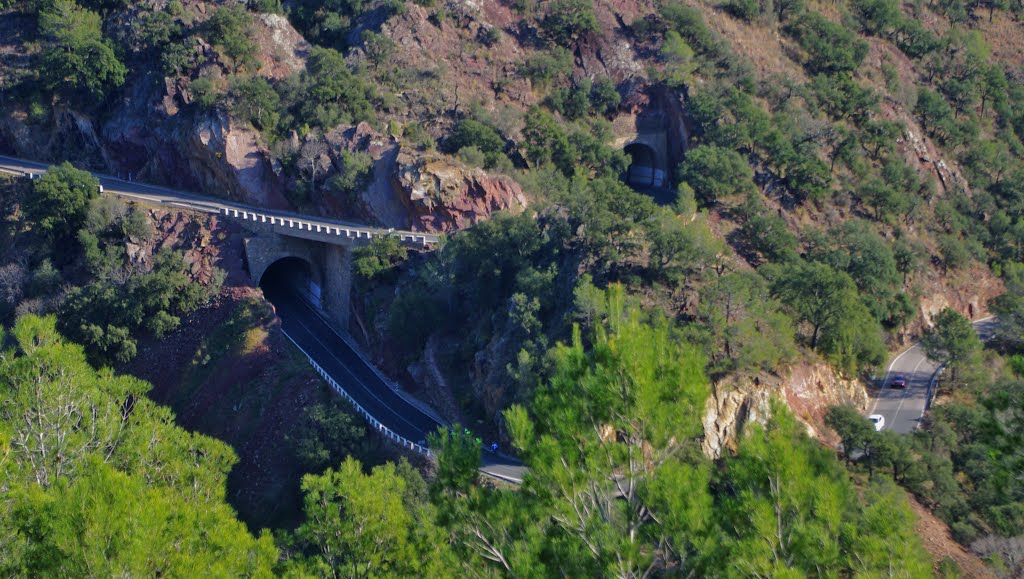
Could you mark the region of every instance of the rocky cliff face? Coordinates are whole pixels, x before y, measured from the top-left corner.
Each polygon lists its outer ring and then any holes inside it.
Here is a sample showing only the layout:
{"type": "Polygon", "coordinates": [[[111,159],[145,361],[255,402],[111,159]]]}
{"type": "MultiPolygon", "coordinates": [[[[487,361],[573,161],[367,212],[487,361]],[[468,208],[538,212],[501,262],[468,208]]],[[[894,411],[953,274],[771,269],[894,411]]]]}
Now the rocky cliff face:
{"type": "Polygon", "coordinates": [[[808,428],[809,433],[827,443],[835,444],[834,436],[824,424],[824,415],[831,405],[850,404],[865,411],[868,404],[868,395],[864,384],[858,380],[843,378],[821,360],[794,365],[784,377],[757,377],[713,384],[711,394],[706,403],[703,417],[704,437],[702,448],[707,457],[718,458],[725,452],[735,451],[737,442],[749,424],[764,424],[771,416],[771,398],[777,397],[786,403],[794,413],[808,428]]]}
{"type": "MultiPolygon", "coordinates": [[[[27,114],[15,111],[0,120],[0,149],[7,153],[28,158],[55,161],[70,159],[82,165],[124,177],[156,182],[179,188],[204,191],[278,209],[287,205],[282,193],[284,184],[271,170],[269,153],[259,134],[249,126],[234,122],[221,112],[198,112],[192,107],[191,78],[154,79],[151,74],[131,77],[123,97],[103,122],[67,108],[57,109],[47,124],[33,121],[27,114]]],[[[283,16],[261,15],[253,19],[253,38],[257,47],[258,75],[277,80],[303,70],[310,46],[283,16]]],[[[221,61],[216,50],[200,41],[196,48],[200,75],[224,84],[232,68],[221,61]]],[[[188,8],[200,19],[206,16],[206,4],[189,2],[188,8]]]]}
{"type": "Polygon", "coordinates": [[[528,205],[526,198],[518,184],[510,178],[502,175],[490,175],[480,169],[463,166],[449,159],[435,155],[417,156],[402,151],[397,158],[394,184],[403,202],[409,209],[412,219],[411,227],[416,230],[434,232],[448,232],[463,228],[488,218],[496,211],[520,211],[528,205]]]}

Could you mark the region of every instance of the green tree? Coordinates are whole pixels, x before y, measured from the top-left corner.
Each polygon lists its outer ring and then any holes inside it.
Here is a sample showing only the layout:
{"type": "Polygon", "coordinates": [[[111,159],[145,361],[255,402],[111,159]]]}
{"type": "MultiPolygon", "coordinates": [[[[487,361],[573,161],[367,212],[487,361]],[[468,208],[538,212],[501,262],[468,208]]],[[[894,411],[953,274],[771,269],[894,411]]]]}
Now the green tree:
{"type": "Polygon", "coordinates": [[[833,23],[817,12],[806,10],[788,23],[785,29],[793,35],[808,54],[805,60],[805,66],[813,73],[822,73],[831,74],[855,71],[868,53],[868,43],[858,38],[856,34],[840,24],[833,23]]]}
{"type": "Polygon", "coordinates": [[[241,5],[231,5],[218,7],[204,25],[207,37],[210,43],[220,48],[226,56],[230,58],[236,70],[242,67],[251,69],[256,67],[255,56],[257,48],[252,36],[252,17],[241,5]]]}
{"type": "Polygon", "coordinates": [[[807,437],[805,429],[780,402],[773,403],[773,416],[766,427],[755,426],[740,442],[737,457],[727,461],[722,483],[734,491],[721,495],[715,508],[722,513],[723,540],[719,543],[720,556],[709,558],[704,574],[715,574],[722,569],[729,569],[732,576],[775,576],[828,575],[889,573],[889,569],[898,569],[910,576],[929,576],[931,569],[930,561],[914,530],[914,517],[906,502],[892,484],[883,482],[871,489],[865,500],[859,498],[845,471],[818,442],[807,437]]]}
{"type": "Polygon", "coordinates": [[[504,150],[506,145],[505,140],[495,128],[482,122],[471,119],[467,119],[460,122],[445,141],[446,146],[449,152],[457,152],[466,147],[475,147],[483,153],[485,160],[485,166],[492,167],[498,163],[500,158],[505,156],[504,150]]]}
{"type": "Polygon", "coordinates": [[[933,327],[924,334],[921,341],[928,356],[946,366],[949,371],[949,382],[952,387],[961,386],[961,378],[976,365],[980,362],[982,344],[969,320],[947,306],[936,316],[933,327]]]}
{"type": "Polygon", "coordinates": [[[1024,264],[1018,263],[1009,263],[1003,266],[1003,279],[1006,286],[1006,292],[990,300],[988,305],[990,311],[998,317],[999,321],[995,331],[994,339],[1005,348],[1008,352],[1017,353],[1024,351],[1024,264]]]}
{"type": "Polygon", "coordinates": [[[39,68],[43,81],[48,88],[61,91],[65,96],[70,97],[83,91],[97,101],[103,100],[110,90],[121,86],[124,82],[127,71],[110,46],[103,39],[100,15],[81,8],[72,0],[55,0],[39,13],[39,32],[46,42],[41,53],[41,64],[39,68]]]}
{"type": "Polygon", "coordinates": [[[365,52],[367,57],[375,69],[388,62],[391,58],[395,50],[395,42],[385,34],[364,30],[361,35],[365,52]]]}
{"type": "Polygon", "coordinates": [[[585,36],[598,30],[598,22],[591,3],[584,0],[554,0],[549,4],[546,14],[541,23],[541,27],[550,42],[556,46],[568,47],[585,36]]]}
{"type": "Polygon", "coordinates": [[[136,356],[137,337],[146,334],[160,339],[179,326],[181,316],[195,310],[219,291],[219,282],[203,285],[193,282],[187,274],[183,256],[166,248],[154,257],[152,270],[146,273],[132,275],[130,271],[118,270],[119,274],[96,280],[70,292],[60,310],[60,330],[73,339],[80,341],[95,361],[104,363],[127,362],[136,356]]]}
{"type": "Polygon", "coordinates": [[[836,271],[826,264],[815,262],[796,262],[768,269],[768,276],[772,283],[772,293],[789,308],[797,321],[809,327],[808,343],[811,347],[819,350],[844,370],[851,373],[862,367],[880,364],[887,355],[879,326],[859,297],[854,283],[848,274],[836,271]]]}
{"type": "Polygon", "coordinates": [[[827,237],[829,241],[824,247],[815,248],[808,252],[809,259],[826,263],[836,270],[845,272],[856,282],[858,289],[865,298],[868,306],[874,316],[881,321],[889,319],[894,309],[893,302],[900,287],[900,278],[894,255],[889,245],[867,222],[854,220],[845,223],[829,232],[827,237]]]}
{"type": "Polygon", "coordinates": [[[251,123],[256,127],[262,130],[273,130],[277,125],[279,114],[280,97],[265,78],[257,76],[232,78],[229,93],[231,111],[235,115],[251,123]]]}
{"type": "Polygon", "coordinates": [[[705,465],[678,463],[673,457],[693,451],[693,438],[701,432],[699,413],[708,394],[702,358],[691,346],[675,339],[665,319],[646,324],[635,307],[626,307],[622,286],[611,286],[605,295],[608,314],[607,324],[595,328],[591,350],[584,349],[582,336],[577,327],[571,345],[557,345],[552,353],[552,376],[536,392],[529,411],[515,405],[504,414],[515,445],[523,451],[530,470],[522,491],[549,504],[555,537],[553,545],[559,566],[577,575],[637,573],[662,563],[692,565],[688,560],[706,529],[710,504],[706,483],[708,475],[705,465]],[[670,542],[675,550],[652,549],[670,542]],[[693,491],[685,496],[675,494],[683,488],[693,491]]]}
{"type": "Polygon", "coordinates": [[[654,218],[647,224],[647,236],[650,243],[650,267],[656,275],[674,285],[681,284],[686,276],[701,273],[716,256],[725,253],[726,248],[713,234],[702,217],[689,220],[666,210],[658,212],[654,218]]]}
{"type": "Polygon", "coordinates": [[[712,340],[710,356],[716,368],[722,371],[757,372],[774,370],[782,363],[795,357],[797,352],[792,321],[781,310],[781,304],[771,297],[767,282],[755,272],[733,272],[720,277],[701,291],[697,317],[711,334],[712,340]]]}
{"type": "Polygon", "coordinates": [[[566,133],[559,125],[553,116],[539,107],[532,107],[528,112],[525,119],[525,126],[523,130],[524,144],[527,158],[534,167],[553,164],[566,176],[572,175],[575,169],[575,155],[566,133]]]}
{"type": "Polygon", "coordinates": [[[698,68],[698,64],[695,60],[695,53],[676,30],[668,30],[661,48],[661,56],[665,63],[664,80],[669,86],[680,88],[692,83],[692,76],[698,68]]]}
{"type": "Polygon", "coordinates": [[[899,2],[893,0],[856,0],[852,3],[855,15],[863,31],[868,34],[883,36],[887,34],[897,26],[902,18],[899,2]]]}
{"type": "Polygon", "coordinates": [[[693,188],[699,201],[706,206],[721,203],[734,203],[738,200],[744,199],[747,194],[755,190],[752,170],[744,158],[735,151],[715,146],[702,146],[689,151],[679,168],[679,178],[693,188]]]}
{"type": "Polygon", "coordinates": [[[32,195],[26,204],[26,212],[29,219],[37,224],[41,232],[57,246],[68,247],[67,242],[75,237],[85,221],[90,200],[98,195],[99,181],[89,173],[75,168],[68,161],[58,166],[51,167],[34,185],[32,195]]]}
{"type": "Polygon", "coordinates": [[[922,271],[925,267],[928,256],[927,248],[919,241],[906,237],[901,237],[894,242],[892,249],[897,271],[902,275],[904,285],[906,285],[907,281],[909,275],[922,271]]]}
{"type": "Polygon", "coordinates": [[[952,110],[944,98],[934,91],[923,87],[919,92],[914,111],[925,131],[930,135],[943,140],[949,137],[951,131],[952,115],[952,110]]]}
{"type": "Polygon", "coordinates": [[[862,454],[869,441],[875,434],[874,426],[856,409],[851,406],[843,406],[833,406],[829,408],[825,416],[825,423],[836,432],[842,441],[842,454],[844,459],[848,464],[852,462],[855,456],[862,454]]]}
{"type": "Polygon", "coordinates": [[[297,457],[310,472],[319,472],[329,466],[339,464],[346,457],[355,453],[359,443],[366,435],[366,431],[362,424],[362,420],[353,413],[352,409],[338,399],[333,399],[330,403],[315,404],[304,409],[304,419],[294,437],[289,437],[289,442],[294,444],[297,457]]]}
{"type": "Polygon", "coordinates": [[[369,281],[381,278],[393,279],[395,267],[407,259],[407,249],[401,243],[400,239],[396,236],[389,235],[376,237],[366,246],[359,247],[353,251],[353,266],[355,271],[360,278],[369,281]]]}
{"type": "Polygon", "coordinates": [[[372,180],[375,163],[373,157],[368,153],[361,151],[354,151],[342,150],[339,155],[342,167],[339,173],[330,178],[328,183],[331,189],[348,195],[350,199],[354,199],[372,180]]]}
{"type": "Polygon", "coordinates": [[[371,101],[374,97],[373,87],[360,75],[353,74],[343,56],[336,51],[328,48],[314,47],[311,52],[305,76],[306,89],[300,108],[305,119],[322,127],[331,128],[339,124],[373,120],[375,116],[371,101]]]}
{"type": "Polygon", "coordinates": [[[429,446],[438,456],[438,465],[435,488],[445,493],[466,493],[478,481],[482,450],[481,441],[466,429],[462,429],[458,423],[450,429],[440,428],[429,436],[427,441],[429,446]]]}
{"type": "Polygon", "coordinates": [[[443,571],[436,563],[444,560],[446,547],[430,529],[432,522],[415,516],[409,501],[416,497],[407,495],[408,487],[407,480],[398,474],[393,464],[375,467],[370,475],[363,474],[361,463],[349,457],[336,469],[329,469],[321,475],[305,475],[302,484],[305,506],[306,522],[297,529],[296,536],[309,554],[305,562],[307,571],[318,575],[360,577],[372,576],[417,575],[428,570],[443,571]]]}
{"type": "Polygon", "coordinates": [[[178,428],[170,411],[151,402],[145,395],[151,386],[139,380],[90,367],[80,346],[66,342],[56,331],[54,318],[19,317],[7,342],[0,334],[0,343],[12,345],[0,357],[0,487],[5,491],[0,508],[0,573],[41,576],[118,575],[268,575],[278,556],[270,537],[253,538],[224,501],[227,474],[236,460],[230,447],[218,441],[178,428]]]}

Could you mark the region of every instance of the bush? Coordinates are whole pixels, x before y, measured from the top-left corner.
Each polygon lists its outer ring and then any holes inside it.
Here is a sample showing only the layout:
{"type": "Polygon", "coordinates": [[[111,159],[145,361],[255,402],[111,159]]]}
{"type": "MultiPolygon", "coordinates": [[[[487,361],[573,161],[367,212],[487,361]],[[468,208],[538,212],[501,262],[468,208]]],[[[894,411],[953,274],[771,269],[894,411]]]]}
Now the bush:
{"type": "Polygon", "coordinates": [[[372,157],[367,152],[342,150],[340,154],[343,169],[338,174],[331,178],[329,184],[332,189],[345,194],[354,195],[368,184],[372,177],[374,162],[372,157]]]}
{"type": "Polygon", "coordinates": [[[457,155],[463,162],[469,165],[479,167],[485,167],[486,163],[486,156],[481,150],[474,146],[467,146],[458,150],[457,155]]]}
{"type": "Polygon", "coordinates": [[[844,72],[855,72],[868,53],[868,44],[852,32],[841,25],[831,22],[816,12],[806,11],[787,25],[786,31],[793,36],[807,53],[804,65],[813,74],[821,73],[832,74],[844,72]]]}
{"type": "Polygon", "coordinates": [[[598,23],[593,11],[592,3],[586,0],[553,0],[548,7],[547,13],[541,22],[541,28],[544,34],[553,45],[563,47],[570,46],[587,34],[597,31],[598,23]]]}
{"type": "Polygon", "coordinates": [[[254,59],[257,47],[253,39],[251,28],[251,15],[240,6],[220,6],[205,24],[206,36],[210,43],[220,48],[223,52],[234,64],[236,70],[242,67],[253,69],[257,64],[254,59]]]}
{"type": "Polygon", "coordinates": [[[899,26],[903,20],[898,0],[853,0],[852,5],[854,14],[860,24],[863,31],[868,34],[883,36],[899,26]]]}
{"type": "Polygon", "coordinates": [[[243,78],[236,77],[232,79],[229,94],[231,112],[238,117],[246,120],[259,129],[264,130],[276,128],[279,117],[278,109],[280,102],[280,98],[278,94],[265,78],[256,76],[243,78]]]}
{"type": "Polygon", "coordinates": [[[728,0],[725,5],[725,9],[734,16],[747,22],[752,22],[761,14],[761,4],[759,0],[728,0]]]}
{"type": "Polygon", "coordinates": [[[543,88],[559,82],[572,71],[572,54],[563,47],[554,47],[550,50],[537,52],[533,57],[521,64],[518,68],[520,74],[529,79],[537,88],[543,88]]]}
{"type": "Polygon", "coordinates": [[[208,77],[201,77],[191,81],[189,86],[194,102],[199,109],[204,111],[213,109],[221,99],[222,94],[214,81],[208,77]]]}
{"type": "Polygon", "coordinates": [[[736,151],[711,145],[706,145],[690,150],[678,170],[680,180],[690,185],[693,189],[699,202],[706,206],[727,202],[735,203],[745,198],[747,194],[755,190],[753,179],[753,172],[746,160],[736,151]]]}
{"type": "Polygon", "coordinates": [[[329,129],[340,124],[351,124],[361,121],[373,121],[376,116],[371,102],[375,93],[372,85],[361,75],[353,73],[342,55],[337,51],[325,48],[314,47],[308,60],[303,99],[300,105],[302,115],[309,123],[329,129]]]}
{"type": "Polygon", "coordinates": [[[495,166],[500,158],[505,156],[504,151],[506,145],[505,140],[493,126],[471,119],[467,119],[460,122],[455,128],[445,142],[446,147],[449,152],[461,154],[462,149],[472,148],[477,151],[467,153],[475,158],[478,152],[484,159],[480,162],[467,162],[472,165],[491,167],[495,166]]]}

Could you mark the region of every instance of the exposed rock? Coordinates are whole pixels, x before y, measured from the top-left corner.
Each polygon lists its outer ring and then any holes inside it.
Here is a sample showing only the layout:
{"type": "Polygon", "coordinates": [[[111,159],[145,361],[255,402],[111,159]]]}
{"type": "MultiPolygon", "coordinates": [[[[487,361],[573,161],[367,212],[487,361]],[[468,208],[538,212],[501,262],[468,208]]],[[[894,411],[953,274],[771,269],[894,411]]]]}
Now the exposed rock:
{"type": "Polygon", "coordinates": [[[261,66],[259,74],[268,78],[279,79],[304,70],[312,46],[292,26],[284,15],[276,14],[260,14],[254,21],[257,43],[260,49],[256,57],[261,66]]]}
{"type": "Polygon", "coordinates": [[[205,116],[197,121],[188,141],[187,153],[194,172],[210,189],[219,186],[226,190],[226,195],[250,203],[266,207],[279,208],[288,206],[283,194],[283,184],[272,169],[268,151],[263,147],[255,130],[247,126],[240,126],[223,113],[205,116]]]}
{"type": "Polygon", "coordinates": [[[765,424],[771,416],[771,398],[780,397],[807,427],[810,435],[815,436],[827,443],[834,443],[832,432],[824,426],[824,416],[830,405],[849,404],[863,410],[867,408],[868,396],[863,384],[859,380],[843,378],[823,361],[793,365],[784,378],[766,377],[716,383],[706,403],[702,421],[704,429],[703,451],[709,458],[719,458],[724,451],[734,451],[746,427],[751,424],[765,424]]]}
{"type": "Polygon", "coordinates": [[[898,144],[903,144],[908,150],[906,155],[912,166],[917,166],[919,171],[930,170],[936,175],[944,191],[948,191],[960,188],[970,192],[967,182],[960,173],[951,168],[940,156],[933,143],[922,139],[914,130],[906,129],[903,139],[898,140],[898,144]]]}
{"type": "Polygon", "coordinates": [[[483,170],[467,167],[439,155],[415,156],[403,150],[398,157],[395,184],[413,215],[412,227],[417,231],[444,232],[457,230],[487,218],[495,212],[505,210],[520,211],[526,207],[527,200],[518,184],[509,177],[501,175],[490,175],[483,170]]]}
{"type": "Polygon", "coordinates": [[[704,429],[704,437],[701,450],[710,458],[719,458],[725,450],[735,451],[738,440],[747,424],[754,423],[764,423],[770,416],[770,402],[772,391],[753,383],[746,383],[738,385],[727,385],[723,383],[712,384],[712,391],[706,402],[702,421],[704,429]]]}
{"type": "MultiPolygon", "coordinates": [[[[55,161],[69,158],[84,166],[124,177],[157,182],[174,187],[225,195],[249,203],[282,209],[288,205],[283,195],[283,181],[271,170],[268,152],[256,131],[244,124],[232,122],[223,114],[193,114],[190,78],[155,79],[149,76],[131,77],[116,107],[101,127],[91,118],[68,108],[55,109],[51,126],[27,126],[25,115],[11,115],[0,121],[0,142],[4,143],[3,152],[29,158],[55,161]]],[[[304,70],[311,46],[282,15],[262,14],[254,17],[252,33],[257,49],[255,57],[260,66],[257,74],[272,79],[280,79],[304,70]]],[[[234,68],[222,61],[217,50],[203,41],[196,45],[199,73],[222,82],[234,68]]],[[[198,21],[204,20],[209,10],[204,2],[186,2],[185,9],[198,21]]]]}
{"type": "Polygon", "coordinates": [[[799,364],[792,367],[782,386],[785,400],[796,416],[808,426],[812,434],[824,442],[832,444],[837,442],[830,429],[825,426],[824,417],[829,407],[835,405],[851,405],[862,411],[867,409],[870,400],[864,383],[856,378],[847,378],[840,375],[829,365],[821,361],[809,364],[799,364]]]}

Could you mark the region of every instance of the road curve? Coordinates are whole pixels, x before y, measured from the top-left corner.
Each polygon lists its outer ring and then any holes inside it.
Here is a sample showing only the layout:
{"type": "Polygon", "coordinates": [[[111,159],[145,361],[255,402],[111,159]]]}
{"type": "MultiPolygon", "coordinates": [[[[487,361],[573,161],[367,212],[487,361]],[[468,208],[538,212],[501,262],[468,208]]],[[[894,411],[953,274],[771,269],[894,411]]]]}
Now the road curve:
{"type": "MultiPolygon", "coordinates": [[[[874,401],[868,414],[881,414],[885,420],[884,428],[904,435],[918,428],[926,408],[932,379],[939,368],[939,363],[926,357],[923,346],[918,342],[896,356],[891,363],[886,373],[882,386],[874,392],[874,401]],[[898,375],[906,378],[907,386],[903,389],[895,389],[891,387],[893,381],[898,375]]],[[[993,334],[996,321],[993,316],[972,322],[975,330],[984,341],[993,334]]]]}
{"type": "MultiPolygon", "coordinates": [[[[336,381],[349,395],[378,421],[395,433],[414,443],[421,443],[441,425],[435,418],[392,389],[315,311],[284,287],[264,287],[268,299],[274,304],[286,334],[336,381]]],[[[295,217],[314,224],[347,226],[375,235],[392,234],[391,230],[365,226],[347,222],[254,208],[218,199],[93,173],[99,180],[105,192],[158,204],[176,205],[195,210],[220,213],[227,207],[287,217],[295,217]]],[[[480,472],[514,483],[522,483],[526,468],[515,458],[485,452],[480,472]]],[[[0,172],[18,175],[41,175],[52,165],[0,156],[0,172]]],[[[438,243],[438,236],[416,232],[415,236],[424,239],[425,244],[438,243]]]]}
{"type": "MultiPolygon", "coordinates": [[[[263,289],[267,299],[273,303],[285,333],[309,356],[313,358],[352,398],[378,421],[409,441],[424,445],[428,435],[442,426],[436,419],[391,388],[377,374],[328,324],[313,308],[287,288],[280,285],[266,284],[263,289]]],[[[521,483],[526,470],[520,462],[510,457],[484,453],[480,472],[514,483],[521,483]]]]}

